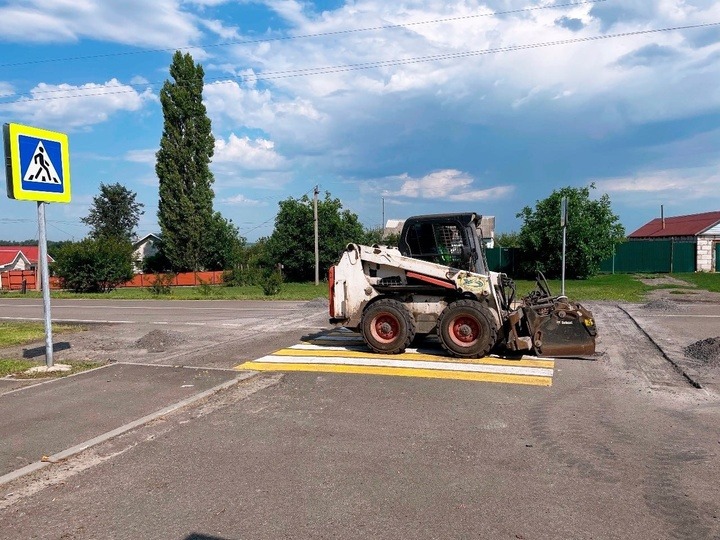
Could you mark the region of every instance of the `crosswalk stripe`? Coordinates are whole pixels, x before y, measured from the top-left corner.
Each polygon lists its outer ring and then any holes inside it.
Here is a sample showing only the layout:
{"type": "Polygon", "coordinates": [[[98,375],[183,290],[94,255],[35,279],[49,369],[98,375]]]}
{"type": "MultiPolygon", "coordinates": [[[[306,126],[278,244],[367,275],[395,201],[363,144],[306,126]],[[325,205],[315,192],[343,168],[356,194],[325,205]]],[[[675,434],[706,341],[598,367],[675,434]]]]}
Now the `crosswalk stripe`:
{"type": "Polygon", "coordinates": [[[242,364],[234,369],[261,371],[290,371],[363,374],[412,377],[490,382],[543,386],[551,386],[553,377],[541,376],[516,375],[501,373],[484,373],[464,371],[454,371],[395,367],[391,368],[371,365],[367,366],[329,364],[299,363],[282,363],[251,361],[242,364]]]}
{"type": "Polygon", "coordinates": [[[464,371],[471,372],[498,373],[552,377],[554,370],[545,368],[471,363],[464,363],[441,361],[426,361],[398,360],[393,358],[339,357],[314,356],[304,357],[279,355],[275,354],[263,357],[257,361],[262,363],[302,364],[306,363],[385,367],[390,368],[406,368],[430,370],[464,371]]]}
{"type": "Polygon", "coordinates": [[[546,386],[551,386],[555,364],[553,359],[524,356],[516,359],[493,356],[476,359],[451,358],[436,342],[423,343],[422,352],[415,348],[408,348],[404,353],[395,355],[376,354],[372,352],[357,333],[344,329],[340,329],[277,351],[259,359],[242,363],[233,369],[237,370],[347,373],[491,382],[546,386]]]}
{"type": "MultiPolygon", "coordinates": [[[[486,357],[478,359],[466,359],[412,352],[406,352],[392,357],[402,361],[419,360],[434,362],[448,362],[468,364],[482,364],[545,368],[554,368],[554,361],[546,359],[529,359],[525,357],[517,360],[492,357],[486,357]]],[[[279,350],[272,355],[305,357],[306,356],[356,358],[385,359],[389,356],[360,350],[350,350],[339,347],[328,348],[316,347],[310,348],[295,346],[279,350]]]]}

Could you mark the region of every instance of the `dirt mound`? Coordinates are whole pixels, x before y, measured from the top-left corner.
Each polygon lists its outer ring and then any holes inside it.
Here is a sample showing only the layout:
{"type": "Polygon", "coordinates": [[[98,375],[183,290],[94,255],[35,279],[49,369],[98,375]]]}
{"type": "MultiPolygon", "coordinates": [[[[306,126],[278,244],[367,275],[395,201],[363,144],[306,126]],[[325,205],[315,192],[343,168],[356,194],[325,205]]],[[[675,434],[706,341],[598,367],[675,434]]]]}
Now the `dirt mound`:
{"type": "Polygon", "coordinates": [[[683,311],[687,308],[685,306],[681,306],[675,302],[668,299],[663,298],[659,299],[653,300],[643,305],[644,309],[659,311],[670,312],[674,312],[683,311]]]}
{"type": "Polygon", "coordinates": [[[715,337],[698,341],[684,348],[685,354],[689,357],[702,361],[707,364],[716,364],[720,363],[720,337],[715,337]]]}
{"type": "Polygon", "coordinates": [[[137,348],[145,349],[149,352],[163,352],[174,345],[181,343],[185,340],[182,335],[178,333],[156,329],[150,332],[135,342],[137,348]]]}

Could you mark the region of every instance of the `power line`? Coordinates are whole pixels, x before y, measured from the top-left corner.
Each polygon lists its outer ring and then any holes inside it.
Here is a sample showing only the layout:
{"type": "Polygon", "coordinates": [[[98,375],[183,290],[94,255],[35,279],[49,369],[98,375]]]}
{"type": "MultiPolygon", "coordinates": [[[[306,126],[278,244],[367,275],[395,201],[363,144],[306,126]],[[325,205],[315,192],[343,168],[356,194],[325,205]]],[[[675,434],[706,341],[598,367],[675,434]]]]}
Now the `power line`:
{"type": "MultiPolygon", "coordinates": [[[[276,219],[277,216],[274,216],[250,229],[246,230],[238,228],[238,231],[245,235],[258,229],[276,219]]],[[[303,197],[310,194],[316,188],[315,187],[311,188],[302,195],[296,198],[299,199],[303,197]]]]}
{"type": "MultiPolygon", "coordinates": [[[[656,29],[642,30],[598,36],[591,36],[518,45],[473,51],[467,51],[401,59],[309,68],[260,73],[253,76],[257,80],[272,80],[297,77],[322,75],[384,67],[388,67],[447,60],[533,49],[634,36],[673,31],[711,27],[720,25],[720,21],[691,25],[679,26],[656,29]]],[[[63,92],[68,90],[51,90],[44,92],[37,92],[33,94],[20,94],[12,97],[32,96],[34,101],[40,101],[114,95],[131,93],[135,90],[121,90],[110,92],[94,92],[78,93],[71,95],[44,97],[33,97],[39,94],[47,94],[63,92]]],[[[232,82],[239,77],[229,80],[225,77],[207,79],[205,83],[227,84],[232,82]]],[[[127,84],[128,87],[145,86],[153,86],[161,83],[146,83],[142,85],[127,84]]],[[[13,102],[6,100],[5,104],[13,102]]]]}
{"type": "Polygon", "coordinates": [[[0,64],[0,67],[13,67],[55,62],[65,62],[127,56],[143,54],[169,52],[179,50],[185,51],[198,50],[235,45],[243,45],[331,36],[382,30],[386,30],[433,24],[466,20],[477,18],[521,13],[547,9],[554,9],[600,3],[608,0],[583,0],[576,2],[569,2],[561,4],[537,6],[487,13],[468,15],[389,25],[306,34],[249,40],[237,40],[205,45],[151,49],[142,49],[134,51],[49,59],[43,59],[21,62],[0,64]]]}

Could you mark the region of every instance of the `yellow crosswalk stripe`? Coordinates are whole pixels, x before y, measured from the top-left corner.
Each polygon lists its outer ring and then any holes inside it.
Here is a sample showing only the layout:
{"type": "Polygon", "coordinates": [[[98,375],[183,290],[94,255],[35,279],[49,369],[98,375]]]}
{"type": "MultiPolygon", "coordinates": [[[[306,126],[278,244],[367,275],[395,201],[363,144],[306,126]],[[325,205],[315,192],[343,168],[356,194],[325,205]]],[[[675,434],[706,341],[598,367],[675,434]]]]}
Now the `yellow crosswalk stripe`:
{"type": "Polygon", "coordinates": [[[447,379],[530,385],[545,386],[551,386],[553,378],[544,376],[511,375],[492,373],[480,373],[432,370],[409,368],[389,368],[374,366],[361,366],[326,364],[268,363],[256,361],[251,361],[240,365],[236,369],[259,371],[291,371],[362,374],[447,379]]]}
{"type": "Polygon", "coordinates": [[[420,352],[415,349],[409,349],[404,353],[396,355],[384,355],[371,352],[355,334],[345,331],[335,331],[288,348],[284,348],[256,360],[245,362],[235,367],[235,370],[342,373],[430,378],[546,386],[551,386],[554,369],[554,359],[523,356],[517,359],[494,356],[476,359],[463,359],[450,357],[438,346],[438,354],[432,354],[432,342],[420,352]]]}
{"type": "Polygon", "coordinates": [[[516,360],[512,359],[505,359],[493,357],[486,357],[478,359],[462,359],[422,353],[412,353],[408,352],[397,355],[385,355],[367,352],[352,350],[344,350],[340,351],[336,350],[309,350],[290,348],[275,351],[272,355],[301,357],[305,356],[314,357],[373,358],[393,358],[405,360],[421,360],[435,362],[444,362],[451,361],[457,363],[503,365],[529,367],[554,368],[554,360],[537,360],[524,358],[516,360]]]}

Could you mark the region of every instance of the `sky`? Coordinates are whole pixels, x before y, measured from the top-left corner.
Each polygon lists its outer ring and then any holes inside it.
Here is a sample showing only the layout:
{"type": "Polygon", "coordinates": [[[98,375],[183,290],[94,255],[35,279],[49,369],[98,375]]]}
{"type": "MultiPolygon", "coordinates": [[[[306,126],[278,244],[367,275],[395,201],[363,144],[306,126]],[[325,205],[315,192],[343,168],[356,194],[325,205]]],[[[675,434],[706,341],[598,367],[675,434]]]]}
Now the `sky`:
{"type": "MultiPolygon", "coordinates": [[[[154,166],[164,121],[158,96],[175,50],[189,52],[205,71],[204,99],[214,135],[214,206],[251,242],[272,233],[279,201],[312,194],[314,186],[338,199],[368,227],[418,214],[470,211],[495,216],[497,233],[520,230],[519,212],[561,188],[594,185],[593,198],[607,194],[628,234],[664,211],[665,217],[720,210],[720,2],[709,0],[406,0],[399,2],[377,0],[0,0],[0,123],[18,123],[68,134],[73,201],[46,206],[48,240],[81,240],[89,231],[82,222],[102,184],[123,183],[145,206],[137,234],[157,233],[158,182],[154,166]]],[[[0,192],[0,241],[38,238],[37,207],[35,202],[12,200],[0,192]]]]}

